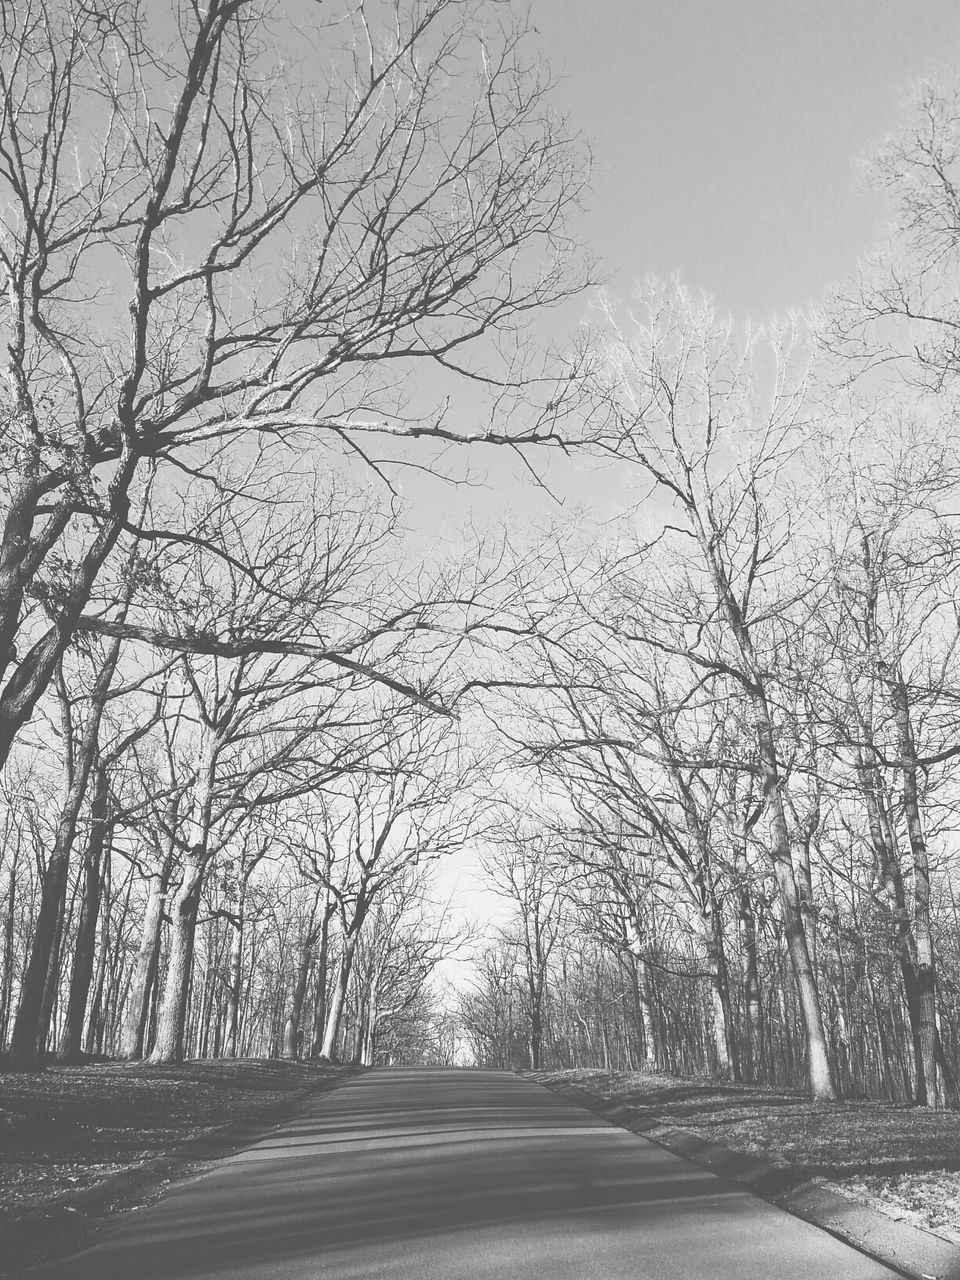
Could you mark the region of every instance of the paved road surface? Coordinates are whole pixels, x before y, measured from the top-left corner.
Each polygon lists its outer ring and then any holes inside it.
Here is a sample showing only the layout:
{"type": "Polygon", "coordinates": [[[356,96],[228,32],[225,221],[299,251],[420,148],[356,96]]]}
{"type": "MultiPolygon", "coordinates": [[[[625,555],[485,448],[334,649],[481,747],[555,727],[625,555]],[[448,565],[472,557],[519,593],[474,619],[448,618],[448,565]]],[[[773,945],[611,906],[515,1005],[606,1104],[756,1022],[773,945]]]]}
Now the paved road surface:
{"type": "Polygon", "coordinates": [[[42,1272],[59,1280],[509,1280],[727,1280],[879,1280],[896,1274],[832,1238],[635,1135],[616,1129],[537,1085],[503,1072],[446,1069],[383,1069],[361,1075],[316,1100],[301,1116],[152,1205],[123,1215],[89,1249],[42,1272]]]}

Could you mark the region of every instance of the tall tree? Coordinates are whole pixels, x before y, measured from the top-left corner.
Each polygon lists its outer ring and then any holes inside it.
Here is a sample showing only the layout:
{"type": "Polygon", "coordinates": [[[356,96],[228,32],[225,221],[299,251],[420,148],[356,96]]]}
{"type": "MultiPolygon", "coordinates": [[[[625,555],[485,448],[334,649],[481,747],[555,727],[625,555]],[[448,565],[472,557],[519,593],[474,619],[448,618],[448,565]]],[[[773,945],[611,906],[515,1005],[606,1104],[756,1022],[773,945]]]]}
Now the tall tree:
{"type": "Polygon", "coordinates": [[[564,396],[546,392],[524,423],[452,424],[444,410],[427,405],[410,415],[402,374],[425,364],[506,387],[534,377],[514,334],[517,318],[562,299],[581,283],[562,224],[584,181],[581,155],[548,108],[548,81],[530,61],[523,24],[472,0],[413,0],[337,9],[254,0],[175,0],[107,6],[72,0],[24,0],[0,20],[0,208],[7,362],[2,405],[0,560],[0,763],[46,689],[79,623],[96,629],[98,613],[87,610],[95,582],[122,538],[198,537],[188,526],[149,530],[130,513],[131,497],[145,462],[157,463],[165,478],[203,467],[197,446],[221,450],[238,441],[244,466],[277,474],[287,463],[265,447],[269,441],[315,440],[372,462],[371,441],[384,435],[521,444],[551,437],[564,396]]]}
{"type": "MultiPolygon", "coordinates": [[[[775,706],[775,619],[786,615],[792,591],[782,589],[790,524],[777,508],[777,485],[783,485],[799,444],[798,428],[804,403],[806,359],[794,350],[793,334],[735,333],[706,298],[695,299],[677,286],[652,286],[639,300],[638,312],[625,330],[610,316],[611,333],[605,338],[606,372],[596,390],[609,409],[608,448],[611,455],[641,473],[670,512],[663,533],[676,539],[676,551],[693,584],[688,632],[682,644],[659,640],[653,616],[644,639],[651,647],[683,655],[703,670],[735,680],[751,704],[768,830],[767,852],[777,885],[787,943],[805,1031],[811,1096],[824,1101],[836,1096],[817,982],[803,922],[802,906],[793,863],[785,790],[787,782],[779,744],[775,706]]],[[[659,605],[669,612],[672,599],[663,591],[659,605]]]]}

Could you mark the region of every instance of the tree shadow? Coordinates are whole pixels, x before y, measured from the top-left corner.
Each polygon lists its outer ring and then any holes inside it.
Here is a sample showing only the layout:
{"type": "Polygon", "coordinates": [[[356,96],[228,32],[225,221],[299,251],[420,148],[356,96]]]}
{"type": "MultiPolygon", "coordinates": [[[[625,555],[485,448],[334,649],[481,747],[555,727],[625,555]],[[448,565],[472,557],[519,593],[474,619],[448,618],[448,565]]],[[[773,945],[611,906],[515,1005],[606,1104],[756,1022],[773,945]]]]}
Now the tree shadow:
{"type": "MultiPolygon", "coordinates": [[[[202,1277],[318,1276],[370,1280],[391,1276],[550,1275],[555,1278],[636,1275],[641,1254],[652,1275],[712,1275],[711,1251],[738,1250],[737,1279],[809,1274],[808,1266],[838,1275],[838,1242],[772,1209],[730,1184],[511,1075],[480,1071],[414,1072],[397,1070],[370,1073],[340,1087],[302,1116],[146,1209],[125,1215],[80,1254],[43,1268],[35,1280],[198,1280],[202,1277]],[[771,1213],[803,1235],[803,1270],[788,1269],[798,1247],[782,1230],[756,1225],[771,1213]],[[693,1259],[689,1272],[676,1267],[681,1254],[693,1259]]],[[[873,1280],[890,1273],[850,1253],[857,1265],[841,1274],[873,1280]]]]}

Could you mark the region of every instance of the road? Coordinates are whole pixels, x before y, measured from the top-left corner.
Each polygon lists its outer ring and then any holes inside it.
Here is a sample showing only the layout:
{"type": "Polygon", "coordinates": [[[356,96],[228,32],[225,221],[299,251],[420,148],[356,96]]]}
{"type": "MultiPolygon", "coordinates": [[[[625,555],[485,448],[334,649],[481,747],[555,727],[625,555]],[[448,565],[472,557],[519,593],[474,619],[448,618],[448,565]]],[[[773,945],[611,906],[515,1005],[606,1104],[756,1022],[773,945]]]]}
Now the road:
{"type": "Polygon", "coordinates": [[[123,1214],[83,1252],[42,1270],[50,1280],[454,1280],[755,1280],[877,1280],[897,1274],[818,1230],[631,1133],[617,1129],[539,1086],[504,1072],[446,1069],[382,1069],[359,1075],[309,1105],[301,1115],[200,1177],[181,1184],[153,1205],[123,1214]]]}

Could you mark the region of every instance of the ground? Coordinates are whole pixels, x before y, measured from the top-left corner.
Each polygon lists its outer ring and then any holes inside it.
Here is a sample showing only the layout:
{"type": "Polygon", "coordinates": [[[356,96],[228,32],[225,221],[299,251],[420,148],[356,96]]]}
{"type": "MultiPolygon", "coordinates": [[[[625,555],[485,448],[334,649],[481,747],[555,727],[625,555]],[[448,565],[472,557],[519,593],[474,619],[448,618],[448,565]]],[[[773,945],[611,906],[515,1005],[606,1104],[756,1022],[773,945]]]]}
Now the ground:
{"type": "MultiPolygon", "coordinates": [[[[50,1207],[115,1175],[175,1151],[185,1142],[237,1122],[264,1122],[339,1079],[343,1070],[312,1064],[247,1059],[234,1061],[195,1061],[176,1067],[153,1068],[140,1064],[96,1064],[30,1074],[0,1073],[0,1237],[13,1230],[48,1234],[54,1223],[50,1207]]],[[[816,1107],[797,1093],[653,1075],[583,1071],[538,1073],[540,1081],[567,1079],[599,1095],[651,1109],[670,1124],[736,1150],[762,1154],[767,1159],[800,1167],[811,1176],[827,1179],[841,1191],[960,1242],[960,1114],[858,1102],[816,1107]]],[[[166,1179],[191,1171],[218,1152],[213,1148],[177,1158],[145,1177],[134,1193],[141,1200],[166,1179]]]]}
{"type": "Polygon", "coordinates": [[[247,1059],[196,1061],[173,1067],[153,1067],[138,1063],[117,1063],[51,1068],[41,1073],[0,1073],[0,1227],[64,1195],[83,1190],[131,1167],[172,1152],[185,1142],[235,1121],[257,1121],[340,1077],[339,1069],[300,1063],[247,1059]]]}
{"type": "Polygon", "coordinates": [[[800,1093],[632,1072],[585,1070],[537,1073],[536,1078],[546,1083],[566,1080],[607,1099],[649,1108],[669,1123],[733,1150],[760,1155],[771,1162],[801,1167],[810,1176],[824,1179],[843,1193],[960,1243],[960,1113],[865,1102],[814,1105],[800,1093]]]}

